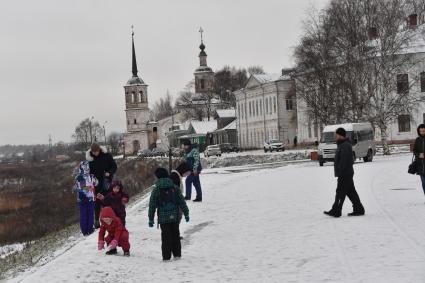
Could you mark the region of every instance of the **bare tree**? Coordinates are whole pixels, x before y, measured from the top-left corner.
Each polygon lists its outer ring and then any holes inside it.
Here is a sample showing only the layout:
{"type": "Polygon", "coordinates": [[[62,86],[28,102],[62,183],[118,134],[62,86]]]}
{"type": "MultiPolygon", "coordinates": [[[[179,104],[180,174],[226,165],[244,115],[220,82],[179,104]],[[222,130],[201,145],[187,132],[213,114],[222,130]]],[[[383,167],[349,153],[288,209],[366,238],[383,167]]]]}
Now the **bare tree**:
{"type": "Polygon", "coordinates": [[[247,72],[249,75],[260,74],[265,74],[264,68],[262,66],[256,65],[252,65],[247,68],[247,72]]]}
{"type": "Polygon", "coordinates": [[[111,132],[107,138],[107,142],[110,148],[110,150],[113,155],[117,155],[119,151],[121,143],[122,137],[123,136],[121,133],[115,132],[111,132]]]}
{"type": "Polygon", "coordinates": [[[417,39],[417,31],[405,25],[409,8],[419,15],[423,14],[424,0],[404,0],[333,0],[326,9],[320,12],[312,11],[309,15],[309,19],[305,24],[304,36],[295,51],[297,66],[297,94],[306,102],[311,118],[324,124],[347,122],[369,121],[375,126],[379,128],[385,154],[389,154],[387,135],[388,126],[401,114],[410,115],[421,99],[412,87],[418,79],[417,75],[408,76],[418,62],[408,50],[411,41],[417,39]]]}
{"type": "MultiPolygon", "coordinates": [[[[367,59],[368,91],[371,97],[368,115],[369,120],[379,128],[384,151],[384,154],[390,154],[388,143],[388,127],[392,123],[402,114],[410,116],[417,106],[422,101],[418,91],[413,87],[418,81],[418,74],[414,73],[415,68],[420,61],[410,49],[411,43],[418,38],[418,34],[415,28],[406,25],[406,10],[413,3],[419,4],[420,2],[401,0],[382,1],[375,0],[366,2],[367,14],[366,14],[369,25],[373,27],[377,33],[377,37],[369,41],[369,50],[367,50],[367,59]]],[[[415,6],[416,10],[415,13],[424,14],[424,6],[415,6]]]]}
{"type": "Polygon", "coordinates": [[[158,121],[170,116],[173,115],[174,111],[173,104],[173,99],[168,90],[165,98],[160,98],[160,100],[156,102],[153,108],[153,115],[155,120],[158,121]]]}
{"type": "Polygon", "coordinates": [[[77,127],[75,128],[75,132],[72,137],[76,143],[80,144],[86,148],[90,146],[93,142],[95,142],[103,140],[104,136],[104,132],[98,121],[93,121],[92,119],[88,118],[79,123],[77,127]]]}

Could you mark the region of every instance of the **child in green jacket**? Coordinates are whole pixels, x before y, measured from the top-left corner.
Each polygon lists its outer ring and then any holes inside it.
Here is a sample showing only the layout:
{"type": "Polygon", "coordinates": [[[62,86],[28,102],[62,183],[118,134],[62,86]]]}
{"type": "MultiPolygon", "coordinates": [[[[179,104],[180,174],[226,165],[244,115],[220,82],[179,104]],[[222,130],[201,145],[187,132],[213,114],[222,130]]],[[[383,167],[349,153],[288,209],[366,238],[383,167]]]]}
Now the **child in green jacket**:
{"type": "Polygon", "coordinates": [[[155,172],[157,179],[153,190],[150,197],[148,217],[149,215],[149,227],[154,227],[154,221],[155,213],[157,210],[158,218],[158,222],[161,228],[162,252],[163,260],[166,261],[170,260],[172,255],[177,259],[181,258],[181,247],[179,225],[179,208],[182,210],[187,223],[189,220],[189,210],[180,189],[175,186],[173,181],[170,178],[167,170],[163,168],[157,168],[155,172]]]}

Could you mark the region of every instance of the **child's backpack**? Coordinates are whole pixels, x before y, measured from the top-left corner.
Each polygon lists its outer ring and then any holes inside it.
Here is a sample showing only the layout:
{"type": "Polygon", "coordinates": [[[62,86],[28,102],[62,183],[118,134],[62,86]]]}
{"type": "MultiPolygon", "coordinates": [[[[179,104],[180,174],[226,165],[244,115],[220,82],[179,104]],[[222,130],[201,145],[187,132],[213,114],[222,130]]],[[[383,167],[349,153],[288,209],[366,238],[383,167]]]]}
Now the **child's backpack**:
{"type": "Polygon", "coordinates": [[[177,190],[174,186],[170,186],[170,187],[160,189],[159,200],[159,209],[163,212],[167,211],[171,211],[177,208],[177,198],[176,193],[177,195],[177,190]]]}

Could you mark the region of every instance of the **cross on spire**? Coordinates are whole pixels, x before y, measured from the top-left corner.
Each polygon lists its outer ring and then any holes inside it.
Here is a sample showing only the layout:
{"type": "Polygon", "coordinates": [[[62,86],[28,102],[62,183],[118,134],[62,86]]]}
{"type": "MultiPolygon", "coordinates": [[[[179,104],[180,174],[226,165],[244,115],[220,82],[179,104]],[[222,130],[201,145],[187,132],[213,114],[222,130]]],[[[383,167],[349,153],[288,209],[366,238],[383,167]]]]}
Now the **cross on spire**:
{"type": "Polygon", "coordinates": [[[203,35],[204,29],[203,31],[202,27],[200,27],[199,32],[201,36],[201,43],[203,43],[203,35]]]}

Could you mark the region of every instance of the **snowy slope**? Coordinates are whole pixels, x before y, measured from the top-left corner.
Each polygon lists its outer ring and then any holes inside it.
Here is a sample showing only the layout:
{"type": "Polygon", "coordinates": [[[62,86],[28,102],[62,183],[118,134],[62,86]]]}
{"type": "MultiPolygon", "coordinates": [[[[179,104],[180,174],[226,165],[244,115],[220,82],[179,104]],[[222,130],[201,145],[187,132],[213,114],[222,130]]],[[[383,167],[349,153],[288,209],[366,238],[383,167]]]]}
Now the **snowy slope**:
{"type": "MultiPolygon", "coordinates": [[[[182,224],[183,240],[183,259],[166,263],[161,262],[159,230],[147,228],[147,200],[142,201],[129,212],[128,227],[131,233],[132,255],[129,259],[122,256],[107,256],[96,250],[97,242],[95,235],[85,239],[81,238],[79,243],[46,265],[20,275],[10,282],[168,282],[222,282],[226,281],[255,282],[425,282],[425,226],[425,198],[420,186],[418,177],[407,175],[406,170],[411,156],[403,155],[395,157],[379,157],[372,163],[356,163],[355,181],[361,198],[366,208],[367,216],[356,218],[343,217],[338,219],[328,218],[321,213],[330,207],[336,185],[331,164],[321,168],[315,163],[298,164],[279,168],[238,173],[231,173],[225,170],[206,171],[202,178],[205,202],[201,204],[190,203],[191,222],[182,224]]],[[[351,210],[347,199],[344,214],[351,210]]]]}

